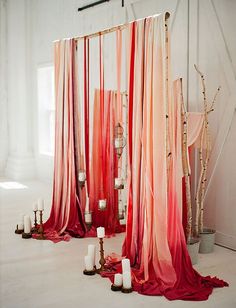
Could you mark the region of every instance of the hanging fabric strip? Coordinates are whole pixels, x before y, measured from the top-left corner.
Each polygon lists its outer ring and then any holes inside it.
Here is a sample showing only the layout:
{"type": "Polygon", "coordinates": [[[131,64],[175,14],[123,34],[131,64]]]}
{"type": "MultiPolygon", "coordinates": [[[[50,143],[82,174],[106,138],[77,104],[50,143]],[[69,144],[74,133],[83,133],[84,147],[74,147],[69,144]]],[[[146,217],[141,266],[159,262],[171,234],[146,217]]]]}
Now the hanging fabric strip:
{"type": "Polygon", "coordinates": [[[44,225],[44,229],[46,238],[54,241],[67,240],[72,236],[80,237],[84,236],[86,230],[79,198],[77,170],[79,163],[76,143],[78,142],[77,136],[78,132],[78,94],[76,52],[76,44],[74,40],[64,40],[56,42],[54,46],[55,56],[55,88],[56,110],[55,114],[56,118],[55,123],[55,154],[54,169],[53,192],[52,206],[50,216],[44,225]]]}
{"type": "Polygon", "coordinates": [[[136,22],[133,22],[130,29],[131,33],[130,63],[129,70],[130,70],[129,75],[129,85],[128,98],[129,102],[128,113],[128,157],[129,161],[128,168],[129,172],[128,179],[128,204],[127,213],[126,234],[126,238],[122,248],[123,254],[127,255],[131,260],[132,264],[135,260],[134,256],[130,252],[132,237],[133,214],[132,193],[132,178],[131,174],[132,166],[132,145],[133,115],[133,109],[134,87],[134,74],[135,52],[135,42],[136,26],[136,22]]]}
{"type": "Polygon", "coordinates": [[[119,28],[116,33],[116,45],[117,63],[117,105],[118,103],[117,110],[117,114],[118,124],[119,122],[122,126],[122,109],[123,109],[121,93],[121,72],[122,66],[121,68],[122,62],[122,32],[119,28]]]}
{"type": "Polygon", "coordinates": [[[84,120],[85,118],[84,125],[84,129],[85,135],[84,139],[85,145],[85,152],[86,172],[87,185],[88,197],[89,195],[89,69],[88,71],[89,65],[89,52],[88,54],[89,48],[89,39],[85,37],[84,38],[84,120]]]}

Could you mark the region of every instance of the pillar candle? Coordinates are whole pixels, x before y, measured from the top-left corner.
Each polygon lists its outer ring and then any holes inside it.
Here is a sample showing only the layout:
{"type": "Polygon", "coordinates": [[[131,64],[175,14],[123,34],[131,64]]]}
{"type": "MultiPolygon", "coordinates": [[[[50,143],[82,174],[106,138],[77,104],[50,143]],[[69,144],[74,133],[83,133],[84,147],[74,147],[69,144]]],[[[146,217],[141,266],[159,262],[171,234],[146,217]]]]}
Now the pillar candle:
{"type": "Polygon", "coordinates": [[[79,181],[84,182],[86,178],[85,172],[81,171],[79,173],[79,181]]]}
{"type": "Polygon", "coordinates": [[[116,286],[120,286],[118,287],[122,286],[123,280],[122,274],[117,273],[117,274],[114,275],[114,285],[116,286]]]}
{"type": "Polygon", "coordinates": [[[44,200],[40,198],[39,200],[38,198],[38,210],[42,211],[43,209],[44,211],[44,200]]]}
{"type": "Polygon", "coordinates": [[[91,257],[92,256],[88,256],[88,255],[84,257],[85,265],[85,269],[88,271],[92,271],[93,269],[93,261],[91,257]]]}
{"type": "Polygon", "coordinates": [[[126,258],[124,259],[122,259],[122,270],[123,274],[125,272],[130,272],[130,260],[126,258]]]}
{"type": "Polygon", "coordinates": [[[36,203],[34,203],[32,207],[33,209],[33,211],[37,211],[38,209],[38,204],[36,203]]]}
{"type": "Polygon", "coordinates": [[[88,256],[91,256],[93,262],[93,266],[95,266],[96,251],[96,246],[92,244],[89,244],[88,247],[88,256]]]}
{"type": "Polygon", "coordinates": [[[25,215],[24,218],[24,233],[30,233],[31,231],[31,221],[29,216],[27,215],[25,215]]]}
{"type": "Polygon", "coordinates": [[[103,227],[98,227],[97,230],[97,237],[100,238],[104,238],[105,236],[105,228],[103,227]]]}
{"type": "Polygon", "coordinates": [[[131,272],[129,271],[127,272],[123,272],[123,288],[126,289],[130,289],[132,287],[131,278],[131,272]]]}

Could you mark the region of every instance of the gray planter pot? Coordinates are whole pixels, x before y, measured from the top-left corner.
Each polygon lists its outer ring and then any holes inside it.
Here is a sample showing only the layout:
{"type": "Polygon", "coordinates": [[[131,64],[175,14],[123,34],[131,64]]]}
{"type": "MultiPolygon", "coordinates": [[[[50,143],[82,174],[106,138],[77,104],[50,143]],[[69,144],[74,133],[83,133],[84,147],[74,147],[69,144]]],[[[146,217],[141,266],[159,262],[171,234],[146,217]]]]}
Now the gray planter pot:
{"type": "Polygon", "coordinates": [[[209,253],[213,252],[214,248],[215,238],[215,230],[209,229],[205,228],[201,234],[200,232],[201,241],[199,249],[199,253],[209,253]]]}
{"type": "Polygon", "coordinates": [[[187,244],[187,248],[189,253],[190,259],[191,257],[192,265],[193,265],[197,264],[198,260],[198,254],[199,250],[200,240],[199,238],[194,238],[196,239],[191,239],[191,240],[190,244],[187,244]]]}

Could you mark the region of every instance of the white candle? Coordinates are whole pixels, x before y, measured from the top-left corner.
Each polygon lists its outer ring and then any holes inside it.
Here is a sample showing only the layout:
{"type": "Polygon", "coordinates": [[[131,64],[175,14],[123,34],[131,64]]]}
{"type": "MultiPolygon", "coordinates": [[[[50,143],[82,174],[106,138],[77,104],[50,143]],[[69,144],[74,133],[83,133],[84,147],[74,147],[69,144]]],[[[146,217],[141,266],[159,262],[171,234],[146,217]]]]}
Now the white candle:
{"type": "Polygon", "coordinates": [[[38,209],[38,204],[36,203],[34,203],[32,207],[33,209],[33,211],[37,211],[38,209]]]}
{"type": "Polygon", "coordinates": [[[24,233],[30,233],[31,231],[31,221],[29,216],[27,215],[25,215],[24,218],[24,233]]]}
{"type": "Polygon", "coordinates": [[[116,286],[120,286],[118,287],[122,286],[123,280],[122,274],[117,273],[117,274],[114,275],[114,285],[116,286]]]}
{"type": "Polygon", "coordinates": [[[115,178],[115,186],[118,187],[122,185],[123,183],[123,179],[121,178],[115,178]]]}
{"type": "Polygon", "coordinates": [[[88,256],[89,256],[91,257],[93,262],[93,266],[95,266],[96,249],[96,246],[92,244],[89,244],[88,247],[88,256]]]}
{"type": "Polygon", "coordinates": [[[99,209],[103,210],[104,209],[106,208],[106,199],[102,199],[100,200],[99,201],[99,209]]]}
{"type": "Polygon", "coordinates": [[[126,258],[124,259],[122,259],[122,270],[123,274],[125,272],[130,272],[130,260],[126,258]]]}
{"type": "Polygon", "coordinates": [[[97,230],[97,237],[100,238],[104,238],[105,236],[105,228],[103,227],[98,227],[97,230]]]}
{"type": "Polygon", "coordinates": [[[18,230],[23,230],[24,228],[24,226],[22,222],[20,223],[18,223],[18,230]]]}
{"type": "Polygon", "coordinates": [[[84,257],[85,265],[85,269],[88,271],[92,271],[93,269],[93,261],[91,257],[92,256],[86,256],[84,257]]]}
{"type": "Polygon", "coordinates": [[[88,212],[86,213],[85,214],[85,222],[88,224],[92,223],[92,213],[88,212]]]}
{"type": "Polygon", "coordinates": [[[86,175],[84,171],[80,171],[79,174],[79,180],[80,182],[84,182],[86,179],[86,175]]]}
{"type": "Polygon", "coordinates": [[[42,211],[43,209],[44,211],[44,200],[40,198],[39,200],[38,198],[38,210],[42,211]]]}
{"type": "Polygon", "coordinates": [[[127,272],[123,272],[123,288],[126,289],[130,289],[132,287],[131,278],[131,272],[129,271],[127,272]]]}

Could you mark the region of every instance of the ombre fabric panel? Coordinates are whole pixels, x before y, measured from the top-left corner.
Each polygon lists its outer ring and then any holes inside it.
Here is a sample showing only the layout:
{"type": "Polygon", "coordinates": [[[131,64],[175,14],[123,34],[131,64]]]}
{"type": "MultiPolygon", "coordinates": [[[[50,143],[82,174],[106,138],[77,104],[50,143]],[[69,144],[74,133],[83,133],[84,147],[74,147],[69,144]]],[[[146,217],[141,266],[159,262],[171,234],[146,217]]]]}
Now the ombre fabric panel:
{"type": "MultiPolygon", "coordinates": [[[[167,91],[169,75],[166,69],[167,53],[165,41],[165,23],[164,14],[131,23],[128,30],[130,40],[129,61],[129,94],[128,137],[128,170],[129,174],[128,187],[128,211],[126,237],[123,246],[123,256],[130,258],[132,267],[132,279],[134,290],[147,295],[164,295],[170,300],[178,299],[187,300],[206,300],[214,287],[222,287],[228,284],[223,281],[215,278],[201,276],[193,269],[186,245],[182,224],[181,202],[182,185],[181,132],[181,107],[179,97],[180,90],[178,81],[174,84],[174,99],[171,98],[171,88],[167,91]]],[[[121,272],[119,258],[111,256],[106,260],[114,271],[121,272]]],[[[103,276],[113,277],[111,273],[103,273],[103,276]]]]}
{"type": "Polygon", "coordinates": [[[80,149],[78,148],[79,144],[79,136],[80,132],[78,123],[79,119],[78,106],[78,95],[76,53],[76,42],[72,39],[68,39],[55,42],[54,45],[55,81],[56,118],[55,129],[55,146],[54,169],[53,192],[52,206],[50,216],[44,226],[45,234],[47,238],[57,242],[62,239],[67,240],[72,236],[81,237],[85,235],[86,229],[84,222],[83,215],[80,205],[80,201],[77,174],[78,174],[78,165],[80,149]]]}

